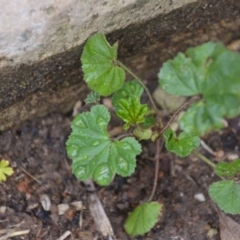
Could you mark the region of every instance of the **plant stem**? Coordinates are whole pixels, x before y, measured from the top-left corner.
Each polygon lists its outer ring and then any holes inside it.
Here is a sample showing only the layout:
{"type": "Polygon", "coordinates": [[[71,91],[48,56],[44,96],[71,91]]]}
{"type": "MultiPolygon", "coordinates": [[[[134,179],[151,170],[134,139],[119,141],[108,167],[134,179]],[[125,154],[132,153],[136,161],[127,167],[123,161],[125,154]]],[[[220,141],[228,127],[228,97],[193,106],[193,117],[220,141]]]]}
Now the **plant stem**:
{"type": "Polygon", "coordinates": [[[127,134],[122,134],[120,135],[113,139],[115,139],[120,140],[126,137],[132,137],[135,135],[132,133],[125,133],[127,134]]]}
{"type": "Polygon", "coordinates": [[[195,154],[196,155],[203,161],[214,168],[216,167],[216,164],[215,164],[203,155],[199,152],[195,150],[193,151],[195,154]]]}
{"type": "Polygon", "coordinates": [[[156,151],[154,159],[155,159],[155,172],[153,186],[150,197],[148,198],[147,202],[151,202],[153,198],[156,191],[158,179],[159,165],[160,152],[163,146],[163,140],[160,144],[160,140],[159,138],[156,142],[156,151]]]}
{"type": "Polygon", "coordinates": [[[200,96],[196,96],[196,97],[190,99],[181,105],[174,113],[170,119],[167,123],[161,130],[159,134],[160,137],[174,121],[178,116],[181,111],[182,111],[190,105],[199,100],[200,100],[200,96]]]}
{"type": "Polygon", "coordinates": [[[139,77],[138,77],[127,67],[122,63],[121,62],[117,60],[117,62],[119,65],[120,66],[133,77],[139,82],[146,92],[152,105],[154,110],[156,111],[154,112],[158,112],[158,110],[152,97],[148,89],[139,77]]]}

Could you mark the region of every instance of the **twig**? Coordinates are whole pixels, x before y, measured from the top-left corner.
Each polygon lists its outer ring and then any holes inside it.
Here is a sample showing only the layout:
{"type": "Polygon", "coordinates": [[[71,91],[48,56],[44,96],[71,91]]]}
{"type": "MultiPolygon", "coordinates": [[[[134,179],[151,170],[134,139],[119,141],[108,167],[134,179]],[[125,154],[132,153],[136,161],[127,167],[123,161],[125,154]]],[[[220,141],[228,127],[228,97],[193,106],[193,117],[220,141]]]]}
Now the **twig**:
{"type": "Polygon", "coordinates": [[[214,156],[216,156],[216,152],[215,152],[202,140],[200,140],[200,143],[203,148],[204,149],[209,153],[214,156]]]}
{"type": "Polygon", "coordinates": [[[126,137],[131,137],[135,135],[131,133],[125,133],[127,134],[122,134],[115,138],[115,139],[120,140],[126,137]]]}
{"type": "Polygon", "coordinates": [[[152,191],[150,197],[149,197],[147,202],[151,202],[154,196],[157,186],[158,179],[159,165],[160,152],[163,146],[164,141],[162,140],[161,144],[159,138],[156,142],[156,151],[154,159],[155,159],[155,172],[153,186],[152,191]]]}
{"type": "Polygon", "coordinates": [[[56,240],[63,240],[72,234],[71,233],[69,230],[67,231],[59,238],[56,240]]]}
{"type": "Polygon", "coordinates": [[[88,200],[90,212],[93,217],[94,221],[97,226],[97,227],[104,237],[114,236],[112,227],[110,222],[107,216],[100,200],[95,192],[96,190],[93,182],[91,181],[93,180],[87,180],[85,181],[84,182],[86,187],[89,192],[88,200]]]}
{"type": "Polygon", "coordinates": [[[166,130],[174,121],[178,116],[181,111],[182,111],[190,105],[199,100],[200,100],[200,96],[195,96],[197,97],[194,97],[190,99],[181,105],[174,113],[168,122],[161,130],[159,134],[160,137],[166,130]]]}
{"type": "Polygon", "coordinates": [[[25,173],[33,179],[38,183],[41,185],[43,184],[37,179],[25,170],[24,168],[20,167],[23,172],[25,173]]]}
{"type": "Polygon", "coordinates": [[[152,105],[154,110],[157,112],[158,112],[158,110],[152,97],[148,89],[139,77],[138,77],[128,68],[122,63],[121,62],[117,60],[117,62],[119,65],[120,66],[125,70],[137,80],[142,86],[146,92],[152,105]]]}
{"type": "Polygon", "coordinates": [[[214,168],[216,167],[216,164],[215,164],[203,155],[199,152],[195,150],[192,152],[196,155],[203,161],[214,168]]]}
{"type": "Polygon", "coordinates": [[[7,233],[5,236],[1,237],[0,236],[0,240],[4,240],[10,238],[8,237],[13,237],[27,234],[31,231],[28,229],[27,230],[23,230],[10,233],[7,233]]]}

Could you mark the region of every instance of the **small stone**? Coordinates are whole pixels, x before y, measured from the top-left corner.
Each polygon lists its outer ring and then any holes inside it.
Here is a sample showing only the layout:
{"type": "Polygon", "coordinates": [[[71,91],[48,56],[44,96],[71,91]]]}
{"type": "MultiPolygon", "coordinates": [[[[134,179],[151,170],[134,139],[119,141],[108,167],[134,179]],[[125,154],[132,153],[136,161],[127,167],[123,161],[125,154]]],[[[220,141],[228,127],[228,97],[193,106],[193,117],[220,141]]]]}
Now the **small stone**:
{"type": "Polygon", "coordinates": [[[42,206],[45,211],[49,211],[51,206],[51,201],[48,195],[44,194],[42,196],[41,194],[40,201],[42,206]]]}
{"type": "Polygon", "coordinates": [[[70,204],[74,207],[76,207],[74,208],[78,211],[81,211],[83,207],[82,201],[75,201],[70,204]]]}
{"type": "Polygon", "coordinates": [[[194,198],[197,200],[201,202],[205,202],[206,201],[205,197],[202,193],[198,193],[194,195],[194,198]]]}
{"type": "Polygon", "coordinates": [[[60,204],[56,207],[58,208],[58,213],[59,215],[63,215],[69,208],[69,204],[68,204],[62,203],[64,204],[60,204]]]}
{"type": "Polygon", "coordinates": [[[1,214],[5,214],[7,207],[5,206],[0,206],[0,212],[1,214]]]}

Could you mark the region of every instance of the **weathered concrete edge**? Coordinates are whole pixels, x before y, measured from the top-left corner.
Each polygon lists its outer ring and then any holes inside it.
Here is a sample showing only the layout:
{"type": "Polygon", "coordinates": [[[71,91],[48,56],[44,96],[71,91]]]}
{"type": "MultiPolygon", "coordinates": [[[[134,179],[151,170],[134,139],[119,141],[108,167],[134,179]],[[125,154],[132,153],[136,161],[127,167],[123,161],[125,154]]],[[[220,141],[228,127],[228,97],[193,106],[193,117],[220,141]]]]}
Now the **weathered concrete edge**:
{"type": "MultiPolygon", "coordinates": [[[[200,15],[205,21],[191,21],[191,17],[185,21],[177,21],[174,27],[173,23],[174,17],[178,17],[187,11],[189,15],[193,14],[192,10],[197,11],[196,6],[190,5],[186,8],[180,9],[172,14],[162,16],[142,25],[127,28],[122,31],[118,31],[108,36],[113,42],[118,38],[120,41],[120,55],[121,59],[132,66],[140,75],[144,76],[144,69],[148,71],[159,67],[160,63],[171,57],[178,51],[184,51],[187,47],[195,45],[208,40],[220,40],[227,44],[236,39],[240,39],[240,10],[238,4],[232,6],[227,8],[224,4],[220,8],[221,0],[216,3],[216,1],[204,1],[198,6],[198,10],[208,2],[211,2],[216,8],[217,12],[222,14],[216,17],[213,16],[207,17],[200,12],[194,15],[197,19],[200,15]],[[173,31],[166,22],[170,23],[170,25],[177,29],[179,24],[186,30],[182,31],[173,31]],[[143,45],[147,37],[149,40],[149,46],[143,45]],[[141,36],[136,40],[131,36],[141,36]],[[230,19],[230,12],[235,14],[230,19]],[[163,17],[162,25],[158,24],[163,17]],[[161,29],[162,35],[159,35],[159,29],[161,29]],[[144,28],[144,32],[138,29],[144,28]],[[135,41],[128,41],[132,39],[135,41]]],[[[63,84],[59,87],[50,83],[45,86],[53,90],[47,93],[40,90],[35,94],[31,95],[22,102],[16,104],[10,108],[3,111],[0,117],[1,126],[0,127],[1,131],[32,117],[41,116],[50,111],[60,111],[65,112],[70,109],[74,101],[85,96],[84,88],[75,95],[78,89],[82,86],[79,75],[79,64],[77,59],[77,66],[71,69],[70,75],[77,77],[73,82],[69,83],[71,87],[67,87],[63,84]],[[37,108],[37,104],[32,104],[28,109],[28,102],[35,98],[35,102],[42,102],[43,105],[46,100],[46,105],[44,113],[41,111],[33,111],[37,108]],[[60,97],[65,90],[69,96],[68,100],[60,97]],[[56,96],[54,104],[51,103],[50,95],[53,99],[55,94],[56,96]],[[22,112],[27,115],[22,116],[18,114],[22,112]]]]}
{"type": "Polygon", "coordinates": [[[178,0],[173,2],[172,0],[137,0],[117,1],[113,0],[97,1],[72,1],[57,0],[49,1],[45,0],[39,1],[32,1],[28,0],[22,3],[25,4],[19,8],[17,1],[13,0],[0,3],[1,14],[0,31],[0,68],[4,66],[14,66],[21,63],[28,64],[43,60],[50,57],[82,44],[91,35],[95,32],[100,32],[107,34],[113,31],[124,28],[131,24],[143,22],[155,17],[160,14],[164,14],[190,3],[198,1],[196,0],[178,0]],[[18,21],[17,25],[13,20],[18,21]]]}

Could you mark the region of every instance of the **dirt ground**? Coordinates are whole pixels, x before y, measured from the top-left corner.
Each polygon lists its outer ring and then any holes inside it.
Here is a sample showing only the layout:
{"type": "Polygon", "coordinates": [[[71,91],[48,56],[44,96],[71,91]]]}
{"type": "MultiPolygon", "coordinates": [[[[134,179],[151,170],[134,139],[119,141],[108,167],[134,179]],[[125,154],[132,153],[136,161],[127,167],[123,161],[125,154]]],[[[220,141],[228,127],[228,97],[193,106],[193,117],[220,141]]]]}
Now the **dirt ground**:
{"type": "MultiPolygon", "coordinates": [[[[70,132],[70,124],[72,117],[72,112],[67,116],[53,114],[26,123],[18,128],[0,133],[0,159],[8,159],[15,173],[4,182],[0,184],[0,236],[6,236],[6,233],[16,233],[23,230],[29,230],[29,234],[21,234],[10,239],[17,240],[23,239],[34,240],[48,240],[65,239],[60,237],[68,230],[72,233],[66,239],[80,239],[84,240],[93,239],[104,239],[98,231],[88,208],[87,197],[88,193],[84,185],[78,181],[71,173],[71,161],[67,158],[65,150],[65,143],[70,132]],[[51,199],[51,207],[49,211],[44,210],[40,200],[44,197],[51,199]],[[80,210],[70,204],[77,201],[82,201],[84,209],[80,210]],[[70,206],[64,213],[58,213],[58,206],[70,206]]],[[[123,224],[129,212],[143,200],[150,195],[154,176],[154,161],[150,160],[154,157],[155,149],[154,143],[142,142],[143,152],[138,158],[138,163],[136,171],[133,175],[127,178],[116,176],[111,185],[105,188],[97,186],[97,192],[112,225],[117,240],[133,239],[142,240],[202,240],[206,239],[215,240],[220,240],[218,216],[208,195],[207,188],[216,178],[212,169],[193,155],[187,158],[182,159],[168,152],[164,148],[161,154],[157,189],[154,199],[164,204],[163,214],[160,220],[149,233],[141,237],[131,238],[124,231],[123,224]],[[198,201],[194,196],[200,193],[204,195],[205,201],[198,201]]],[[[224,150],[224,157],[231,153],[239,154],[240,141],[239,136],[240,130],[239,117],[229,123],[229,127],[217,134],[213,133],[205,136],[204,141],[214,150],[224,150]]],[[[211,155],[201,148],[201,152],[213,159],[211,155]]]]}

